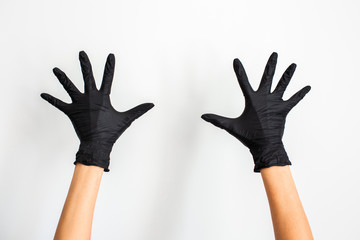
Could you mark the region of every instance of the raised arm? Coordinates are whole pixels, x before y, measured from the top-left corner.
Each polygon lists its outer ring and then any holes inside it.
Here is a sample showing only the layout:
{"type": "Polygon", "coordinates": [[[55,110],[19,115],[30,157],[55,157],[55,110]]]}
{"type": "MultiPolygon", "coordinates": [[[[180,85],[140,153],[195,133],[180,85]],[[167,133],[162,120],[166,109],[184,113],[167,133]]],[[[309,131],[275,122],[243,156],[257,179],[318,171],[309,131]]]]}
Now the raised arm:
{"type": "Polygon", "coordinates": [[[310,227],[298,194],[296,188],[294,180],[293,180],[289,166],[279,167],[274,165],[273,167],[261,169],[261,174],[266,191],[271,212],[275,238],[279,240],[294,239],[313,239],[310,227]]]}
{"type": "Polygon", "coordinates": [[[234,60],[234,69],[240,86],[243,92],[245,99],[245,108],[242,114],[236,118],[229,118],[220,116],[213,114],[206,114],[202,115],[203,119],[225,130],[242,142],[245,146],[249,148],[254,160],[254,171],[262,173],[269,200],[275,232],[276,239],[312,239],[311,231],[304,212],[297,194],[295,186],[291,177],[289,166],[291,163],[286,152],[282,141],[285,125],[285,120],[288,113],[310,90],[310,86],[306,86],[295,94],[287,101],[282,100],[283,94],[296,68],[296,64],[291,64],[287,69],[281,78],[274,91],[271,93],[271,86],[277,62],[277,53],[273,53],[270,57],[264,71],[258,90],[254,91],[251,86],[241,62],[237,59],[234,60]],[[293,236],[293,238],[286,238],[289,236],[293,236]],[[286,201],[288,204],[281,204],[286,201]]]}
{"type": "Polygon", "coordinates": [[[57,228],[54,239],[56,240],[67,239],[91,239],[91,232],[94,210],[100,184],[104,169],[96,166],[87,166],[79,163],[76,164],[72,180],[59,222],[57,228]]]}
{"type": "Polygon", "coordinates": [[[142,115],[155,105],[151,103],[145,103],[124,112],[118,112],[112,106],[110,100],[110,92],[113,79],[115,63],[115,58],[113,54],[109,54],[106,63],[102,84],[99,90],[97,89],[93,75],[91,64],[88,57],[85,52],[81,51],[79,55],[84,81],[84,93],[81,93],[66,75],[58,67],[52,70],[70,96],[73,102],[68,104],[46,93],[42,93],[41,97],[66,114],[70,119],[80,140],[80,144],[74,164],[76,164],[74,175],[54,239],[90,239],[91,231],[92,217],[103,170],[108,173],[110,161],[110,153],[115,142],[120,136],[131,124],[136,119],[142,115]]]}

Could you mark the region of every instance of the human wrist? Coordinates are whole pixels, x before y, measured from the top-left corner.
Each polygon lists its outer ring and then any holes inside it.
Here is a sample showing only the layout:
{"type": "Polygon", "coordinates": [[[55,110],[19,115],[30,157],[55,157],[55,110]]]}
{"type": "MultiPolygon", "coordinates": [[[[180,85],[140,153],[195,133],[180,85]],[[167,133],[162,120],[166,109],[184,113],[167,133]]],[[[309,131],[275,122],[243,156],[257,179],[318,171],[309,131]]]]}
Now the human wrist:
{"type": "Polygon", "coordinates": [[[97,141],[85,141],[81,142],[78,152],[76,154],[76,160],[73,164],[80,163],[89,166],[97,166],[103,168],[105,172],[109,172],[110,153],[112,149],[113,144],[106,143],[103,141],[95,140],[97,141]]]}
{"type": "Polygon", "coordinates": [[[291,165],[291,163],[286,152],[282,143],[280,142],[281,143],[268,145],[250,149],[251,154],[252,153],[254,161],[255,166],[254,167],[254,172],[259,172],[263,168],[267,168],[273,166],[280,166],[291,165]]]}

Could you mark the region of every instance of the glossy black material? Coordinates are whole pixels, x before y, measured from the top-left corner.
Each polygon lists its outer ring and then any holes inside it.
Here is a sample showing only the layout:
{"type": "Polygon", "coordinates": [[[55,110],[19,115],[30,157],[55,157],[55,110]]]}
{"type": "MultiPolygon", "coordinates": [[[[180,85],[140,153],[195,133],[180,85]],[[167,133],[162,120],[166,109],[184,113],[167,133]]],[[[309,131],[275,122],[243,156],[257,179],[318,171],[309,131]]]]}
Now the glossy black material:
{"type": "Polygon", "coordinates": [[[242,114],[236,118],[229,118],[220,116],[213,114],[206,114],[202,115],[203,119],[228,132],[239,140],[250,149],[253,156],[255,165],[254,170],[256,172],[265,167],[291,165],[288,157],[282,142],[282,138],[284,131],[286,117],[289,112],[310,90],[310,86],[305,87],[292,96],[289,100],[285,101],[281,98],[296,68],[296,64],[291,64],[282,76],[278,84],[273,92],[271,92],[271,86],[277,62],[277,53],[273,53],[270,57],[267,64],[258,90],[254,91],[251,86],[241,62],[237,59],[234,60],[233,66],[239,83],[245,98],[245,108],[242,114]]]}
{"type": "Polygon", "coordinates": [[[81,51],[79,55],[84,81],[85,92],[81,93],[66,75],[58,67],[52,70],[72,99],[72,104],[65,103],[58,99],[46,93],[42,93],[41,97],[65,113],[70,119],[80,140],[80,146],[76,158],[75,164],[78,162],[87,165],[93,165],[101,167],[108,171],[111,150],[114,143],[119,137],[130,125],[133,121],[142,115],[155,105],[151,103],[146,103],[124,112],[118,112],[112,106],[110,100],[110,92],[113,79],[115,63],[115,58],[113,54],[109,54],[105,67],[102,84],[99,90],[97,89],[93,75],[91,64],[88,57],[84,51],[81,51]]]}

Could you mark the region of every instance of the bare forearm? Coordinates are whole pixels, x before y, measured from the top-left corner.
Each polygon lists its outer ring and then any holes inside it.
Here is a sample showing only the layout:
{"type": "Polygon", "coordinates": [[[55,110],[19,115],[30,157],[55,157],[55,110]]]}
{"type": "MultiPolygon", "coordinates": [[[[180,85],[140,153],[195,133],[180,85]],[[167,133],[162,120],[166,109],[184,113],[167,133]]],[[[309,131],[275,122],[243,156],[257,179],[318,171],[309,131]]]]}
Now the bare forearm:
{"type": "Polygon", "coordinates": [[[98,192],[102,176],[104,169],[96,166],[86,166],[79,163],[76,164],[73,177],[66,201],[60,218],[54,239],[56,240],[65,239],[69,240],[74,239],[90,239],[92,222],[95,205],[98,192]]]}
{"type": "Polygon", "coordinates": [[[294,183],[289,166],[274,166],[269,168],[265,168],[261,170],[262,177],[267,194],[271,212],[275,236],[276,240],[289,239],[313,239],[310,227],[294,183]]]}

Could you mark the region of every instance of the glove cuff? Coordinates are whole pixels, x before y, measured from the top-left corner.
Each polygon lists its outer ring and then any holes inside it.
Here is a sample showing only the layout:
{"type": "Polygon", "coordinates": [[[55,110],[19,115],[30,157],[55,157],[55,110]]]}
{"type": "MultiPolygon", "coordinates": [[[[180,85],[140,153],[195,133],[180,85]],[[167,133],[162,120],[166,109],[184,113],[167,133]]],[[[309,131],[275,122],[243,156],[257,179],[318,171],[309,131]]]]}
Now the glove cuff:
{"type": "Polygon", "coordinates": [[[100,141],[92,141],[90,142],[82,142],[76,155],[76,160],[73,164],[80,163],[89,166],[98,166],[105,169],[104,170],[105,172],[109,172],[109,169],[110,153],[112,149],[112,145],[106,144],[100,141]]]}
{"type": "Polygon", "coordinates": [[[253,156],[255,165],[254,170],[254,172],[260,172],[261,169],[273,166],[280,166],[291,165],[291,163],[286,152],[282,143],[281,144],[270,147],[263,148],[254,150],[250,150],[253,156]]]}

